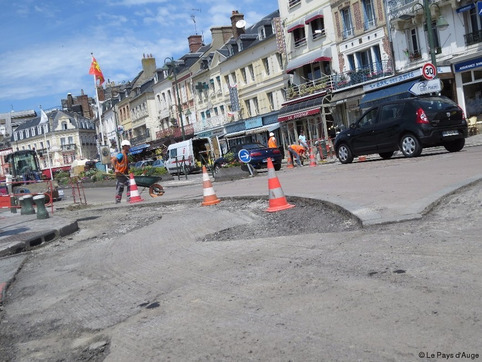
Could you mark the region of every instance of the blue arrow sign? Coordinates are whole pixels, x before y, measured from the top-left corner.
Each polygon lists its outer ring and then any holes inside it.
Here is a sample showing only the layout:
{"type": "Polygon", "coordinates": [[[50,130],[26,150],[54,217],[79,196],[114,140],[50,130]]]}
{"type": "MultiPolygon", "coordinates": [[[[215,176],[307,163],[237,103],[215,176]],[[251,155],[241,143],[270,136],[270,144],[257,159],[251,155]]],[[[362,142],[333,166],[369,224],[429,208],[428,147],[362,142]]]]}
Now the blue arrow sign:
{"type": "Polygon", "coordinates": [[[244,163],[249,163],[251,160],[250,152],[245,149],[241,149],[238,153],[238,157],[240,161],[242,161],[244,163]]]}

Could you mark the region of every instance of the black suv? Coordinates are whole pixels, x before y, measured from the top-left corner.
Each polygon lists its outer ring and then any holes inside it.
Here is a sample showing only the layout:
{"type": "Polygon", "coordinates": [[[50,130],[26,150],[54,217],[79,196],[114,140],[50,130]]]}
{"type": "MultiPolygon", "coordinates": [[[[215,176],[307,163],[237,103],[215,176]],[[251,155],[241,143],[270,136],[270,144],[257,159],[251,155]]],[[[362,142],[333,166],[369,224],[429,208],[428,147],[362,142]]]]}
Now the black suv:
{"type": "Polygon", "coordinates": [[[407,157],[416,157],[420,155],[423,148],[443,145],[450,152],[458,152],[464,147],[468,130],[467,123],[462,110],[456,103],[445,97],[437,96],[435,97],[417,97],[404,99],[383,103],[369,109],[354,123],[347,129],[339,133],[336,138],[334,144],[337,156],[341,163],[351,163],[356,156],[378,153],[384,159],[390,159],[395,151],[400,150],[407,157]]]}

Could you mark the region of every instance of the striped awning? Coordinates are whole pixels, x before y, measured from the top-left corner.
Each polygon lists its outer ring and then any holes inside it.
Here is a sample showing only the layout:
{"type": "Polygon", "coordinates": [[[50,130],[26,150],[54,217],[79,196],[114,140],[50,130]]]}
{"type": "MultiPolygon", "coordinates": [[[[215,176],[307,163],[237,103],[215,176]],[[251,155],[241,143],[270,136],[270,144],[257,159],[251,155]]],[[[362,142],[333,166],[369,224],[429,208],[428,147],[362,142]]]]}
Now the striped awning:
{"type": "Polygon", "coordinates": [[[320,50],[314,51],[304,55],[295,58],[289,61],[286,68],[286,73],[290,73],[299,68],[307,64],[323,61],[331,61],[332,57],[331,56],[331,50],[328,46],[320,50]]]}

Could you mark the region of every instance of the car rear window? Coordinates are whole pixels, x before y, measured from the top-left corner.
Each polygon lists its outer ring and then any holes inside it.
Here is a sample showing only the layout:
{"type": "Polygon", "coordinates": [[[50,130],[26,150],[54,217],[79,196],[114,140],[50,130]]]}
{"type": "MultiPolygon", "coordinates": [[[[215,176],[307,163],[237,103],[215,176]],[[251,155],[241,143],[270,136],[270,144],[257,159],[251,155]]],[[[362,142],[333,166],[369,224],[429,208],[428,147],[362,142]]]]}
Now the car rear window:
{"type": "Polygon", "coordinates": [[[449,99],[448,98],[444,98],[430,97],[432,98],[422,99],[418,99],[418,102],[421,107],[427,112],[437,112],[452,109],[457,106],[457,104],[449,99]]]}

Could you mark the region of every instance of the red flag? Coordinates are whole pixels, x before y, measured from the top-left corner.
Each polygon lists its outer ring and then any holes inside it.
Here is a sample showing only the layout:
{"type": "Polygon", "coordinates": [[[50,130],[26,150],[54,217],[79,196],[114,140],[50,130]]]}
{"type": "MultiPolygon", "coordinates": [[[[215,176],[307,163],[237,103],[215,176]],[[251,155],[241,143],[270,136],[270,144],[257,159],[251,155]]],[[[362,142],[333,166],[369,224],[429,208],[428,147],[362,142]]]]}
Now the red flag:
{"type": "Polygon", "coordinates": [[[91,66],[88,74],[95,75],[96,80],[99,80],[99,85],[102,85],[105,80],[102,72],[95,58],[92,55],[92,61],[91,66]]]}

